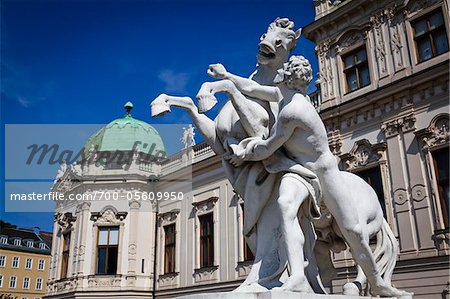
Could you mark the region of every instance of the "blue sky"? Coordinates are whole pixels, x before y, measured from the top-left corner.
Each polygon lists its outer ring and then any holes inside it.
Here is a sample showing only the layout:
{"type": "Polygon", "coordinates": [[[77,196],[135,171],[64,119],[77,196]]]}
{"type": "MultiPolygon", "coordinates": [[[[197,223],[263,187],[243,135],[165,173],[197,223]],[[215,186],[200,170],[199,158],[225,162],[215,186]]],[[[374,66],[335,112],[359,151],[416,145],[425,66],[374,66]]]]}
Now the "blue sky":
{"type": "MultiPolygon", "coordinates": [[[[144,121],[157,124],[190,123],[187,114],[178,110],[159,118],[151,119],[149,104],[160,93],[195,96],[201,84],[211,79],[205,74],[209,64],[219,62],[224,64],[229,71],[247,76],[255,69],[257,46],[260,36],[277,16],[288,17],[296,23],[296,28],[305,26],[314,20],[313,0],[297,1],[132,1],[87,0],[49,1],[9,1],[1,0],[1,145],[1,165],[2,191],[5,181],[4,140],[5,124],[104,124],[123,115],[123,104],[130,99],[134,103],[133,116],[144,121]]],[[[52,213],[4,213],[4,196],[2,192],[1,218],[22,226],[52,230],[52,213]]],[[[314,72],[318,70],[313,44],[302,37],[293,54],[303,54],[312,62],[314,72]]],[[[214,117],[221,105],[219,104],[208,115],[214,117]]]]}

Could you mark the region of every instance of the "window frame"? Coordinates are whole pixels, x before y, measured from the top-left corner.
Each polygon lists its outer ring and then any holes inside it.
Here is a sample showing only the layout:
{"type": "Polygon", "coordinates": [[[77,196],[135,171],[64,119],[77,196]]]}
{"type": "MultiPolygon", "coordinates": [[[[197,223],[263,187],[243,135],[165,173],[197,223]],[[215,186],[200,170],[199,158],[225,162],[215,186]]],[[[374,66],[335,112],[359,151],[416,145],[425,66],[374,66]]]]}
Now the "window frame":
{"type": "Polygon", "coordinates": [[[370,66],[369,57],[366,44],[359,44],[355,46],[340,54],[343,77],[344,96],[345,95],[355,92],[372,84],[373,80],[370,66]],[[357,84],[357,88],[350,90],[348,82],[348,73],[355,71],[357,84]],[[367,67],[368,72],[369,76],[369,83],[365,85],[361,85],[360,72],[363,67],[367,67]],[[357,63],[357,53],[362,50],[364,50],[366,58],[364,61],[357,63]],[[346,58],[353,55],[353,65],[350,67],[346,67],[345,62],[346,58]]]}
{"type": "MultiPolygon", "coordinates": [[[[436,152],[445,151],[450,152],[450,147],[448,146],[441,147],[430,149],[430,152],[433,166],[434,176],[434,183],[437,189],[436,191],[436,195],[438,199],[440,207],[440,212],[442,219],[443,228],[446,230],[450,229],[449,210],[448,212],[450,202],[446,203],[441,189],[441,185],[439,175],[439,167],[437,161],[435,157],[436,152]]],[[[447,182],[448,185],[448,181],[447,182]]]]}
{"type": "Polygon", "coordinates": [[[412,40],[415,52],[416,64],[420,64],[442,55],[449,52],[450,47],[448,33],[447,29],[445,16],[443,12],[442,7],[435,7],[415,17],[409,21],[412,35],[412,40]],[[447,50],[439,54],[436,53],[436,46],[434,42],[433,34],[442,30],[445,34],[447,43],[447,50]],[[422,60],[420,56],[419,49],[418,44],[419,46],[418,39],[422,40],[427,39],[431,46],[431,57],[422,60]],[[435,15],[436,13],[440,13],[442,17],[443,23],[439,26],[430,30],[430,22],[431,16],[435,15]],[[426,31],[418,36],[416,36],[415,24],[425,20],[426,24],[426,31]]]}
{"type": "Polygon", "coordinates": [[[210,212],[198,216],[199,226],[199,255],[200,253],[199,264],[200,268],[205,268],[214,266],[215,252],[215,242],[214,237],[215,239],[214,230],[214,212],[210,212]],[[202,219],[210,219],[209,225],[210,230],[210,234],[204,234],[203,231],[202,219]],[[206,262],[203,258],[204,246],[205,245],[208,252],[207,258],[206,262]]]}
{"type": "Polygon", "coordinates": [[[119,251],[120,237],[120,226],[118,225],[108,225],[106,226],[98,226],[97,229],[96,255],[95,264],[95,274],[98,275],[116,275],[117,273],[118,268],[119,264],[119,254],[118,249],[119,251]],[[116,268],[114,272],[115,273],[108,273],[109,259],[109,248],[111,248],[112,247],[117,247],[116,268]],[[105,265],[105,273],[99,273],[99,268],[98,270],[99,262],[99,248],[105,248],[106,250],[105,265]],[[101,231],[106,228],[108,231],[107,245],[99,245],[99,240],[101,231]],[[110,232],[112,228],[116,228],[118,236],[117,237],[117,244],[115,245],[111,245],[109,244],[110,238],[110,232]]]}
{"type": "Polygon", "coordinates": [[[4,268],[6,265],[7,257],[4,255],[0,255],[0,268],[4,268]]]}
{"type": "Polygon", "coordinates": [[[33,264],[33,258],[26,258],[25,269],[28,270],[32,270],[33,264]],[[29,268],[28,265],[28,261],[30,261],[29,268]]]}
{"type": "Polygon", "coordinates": [[[38,277],[37,279],[36,277],[36,282],[35,289],[38,290],[42,290],[43,288],[43,278],[38,277]]]}
{"type": "Polygon", "coordinates": [[[29,276],[25,276],[23,279],[23,281],[22,288],[24,289],[28,289],[30,288],[30,284],[31,280],[29,276]],[[25,287],[25,282],[27,282],[27,284],[25,287]]]}
{"type": "Polygon", "coordinates": [[[39,259],[38,261],[38,265],[37,269],[40,271],[44,271],[45,269],[45,259],[39,259]],[[41,266],[42,264],[42,268],[41,266]]]}
{"type": "Polygon", "coordinates": [[[11,263],[11,268],[12,268],[16,269],[20,267],[20,257],[18,256],[13,256],[11,263]],[[15,266],[15,262],[17,261],[17,263],[15,266]]]}
{"type": "Polygon", "coordinates": [[[70,256],[71,236],[72,236],[71,231],[68,231],[62,234],[63,241],[62,244],[61,260],[60,277],[62,279],[64,279],[68,277],[69,262],[70,256]]]}
{"type": "Polygon", "coordinates": [[[165,225],[163,226],[164,234],[164,274],[169,274],[176,273],[176,234],[177,236],[176,229],[176,223],[170,223],[172,224],[165,225]],[[169,238],[167,232],[169,228],[173,228],[173,242],[169,243],[167,243],[169,238]],[[170,250],[172,254],[170,256],[174,257],[172,261],[169,265],[168,260],[168,256],[167,252],[168,248],[170,250]]]}
{"type": "Polygon", "coordinates": [[[11,277],[10,275],[9,285],[9,289],[16,289],[17,287],[17,276],[12,275],[11,277]],[[10,286],[12,285],[13,277],[14,279],[14,286],[10,286]]]}

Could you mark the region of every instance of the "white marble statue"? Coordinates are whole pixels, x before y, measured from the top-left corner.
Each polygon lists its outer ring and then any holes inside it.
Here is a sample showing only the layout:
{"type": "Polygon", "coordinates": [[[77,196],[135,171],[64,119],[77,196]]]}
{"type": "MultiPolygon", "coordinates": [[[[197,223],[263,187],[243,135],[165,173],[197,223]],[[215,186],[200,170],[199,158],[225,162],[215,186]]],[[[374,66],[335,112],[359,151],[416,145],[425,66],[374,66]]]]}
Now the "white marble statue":
{"type": "Polygon", "coordinates": [[[195,128],[190,124],[186,127],[183,127],[183,131],[181,139],[181,141],[184,145],[184,148],[193,147],[191,146],[195,145],[195,141],[194,136],[195,138],[195,131],[194,133],[195,128]]]}
{"type": "Polygon", "coordinates": [[[373,295],[384,297],[398,297],[411,295],[391,287],[391,279],[397,252],[396,240],[383,217],[376,194],[368,184],[354,174],[338,171],[336,159],[329,150],[327,136],[323,123],[306,96],[306,88],[312,77],[310,64],[303,57],[294,57],[287,63],[290,51],[294,48],[301,31],[293,31],[294,24],[287,19],[277,18],[261,38],[259,48],[257,69],[248,80],[230,73],[221,65],[211,65],[208,72],[211,76],[224,80],[204,83],[197,95],[199,110],[189,97],[175,97],[162,94],[152,102],[152,115],[156,116],[170,111],[171,106],[183,108],[189,112],[201,134],[216,153],[222,156],[224,168],[233,187],[243,197],[245,205],[244,233],[255,256],[255,261],[247,278],[237,291],[248,292],[277,288],[288,291],[324,293],[314,252],[315,236],[310,220],[321,226],[326,223],[334,234],[343,237],[350,246],[358,266],[358,276],[355,283],[347,284],[344,290],[348,293],[359,294],[358,286],[364,285],[367,277],[373,295]],[[229,98],[214,121],[199,112],[206,112],[218,102],[214,95],[218,92],[224,92],[229,98]],[[329,221],[321,221],[318,205],[321,199],[332,216],[329,221]],[[368,244],[370,236],[377,234],[377,247],[373,255],[368,244]],[[280,282],[280,275],[289,264],[290,276],[286,281],[280,282]],[[333,223],[337,224],[337,229],[333,229],[333,223]]]}
{"type": "MultiPolygon", "coordinates": [[[[195,106],[191,98],[187,97],[176,97],[162,94],[151,103],[152,116],[160,115],[171,111],[171,105],[184,109],[191,115],[196,127],[214,151],[223,157],[223,163],[227,176],[236,192],[244,198],[245,204],[244,234],[247,238],[247,243],[255,255],[255,260],[250,273],[238,291],[246,291],[265,290],[281,285],[279,278],[286,266],[287,260],[286,252],[280,231],[281,218],[272,216],[279,213],[277,202],[279,187],[279,181],[283,171],[291,167],[298,168],[294,160],[288,160],[280,154],[275,154],[273,159],[261,162],[247,162],[235,168],[228,160],[233,153],[231,146],[250,136],[268,137],[269,128],[274,124],[277,113],[278,104],[271,105],[258,99],[245,99],[245,95],[239,92],[236,88],[229,92],[233,84],[226,86],[216,82],[203,84],[198,94],[199,108],[195,106]],[[231,101],[227,101],[213,121],[205,115],[198,112],[206,112],[217,102],[214,96],[214,92],[227,92],[231,101]],[[285,162],[277,163],[280,159],[285,162]]],[[[272,85],[277,72],[287,60],[290,52],[294,48],[301,31],[294,32],[294,23],[290,20],[277,18],[269,27],[266,33],[262,35],[257,58],[258,62],[257,68],[250,78],[263,85],[272,85]]],[[[314,291],[324,293],[323,287],[318,279],[318,270],[313,266],[317,263],[312,261],[306,269],[311,281],[314,291]]],[[[312,246],[306,246],[305,253],[314,258],[312,251],[312,246]]],[[[300,167],[300,172],[304,171],[304,167],[300,167]]],[[[301,175],[297,176],[302,179],[301,175]]]]}
{"type": "Polygon", "coordinates": [[[55,184],[63,177],[67,169],[67,165],[65,159],[60,165],[60,167],[57,172],[57,174],[55,178],[54,183],[55,184]]]}
{"type": "MultiPolygon", "coordinates": [[[[395,238],[383,216],[375,191],[363,180],[352,173],[339,171],[336,159],[330,150],[325,128],[318,114],[306,95],[306,88],[312,78],[311,64],[303,57],[292,56],[290,60],[279,72],[275,80],[277,87],[260,85],[254,81],[228,74],[222,65],[215,65],[210,67],[210,73],[217,78],[233,78],[232,81],[240,81],[237,86],[247,91],[247,95],[264,100],[280,102],[280,109],[276,121],[268,138],[254,137],[244,139],[237,147],[233,147],[236,156],[231,158],[232,165],[240,165],[242,161],[258,161],[267,159],[283,146],[288,156],[317,175],[322,188],[324,204],[334,217],[342,235],[350,247],[353,255],[358,265],[358,275],[356,282],[360,285],[365,285],[366,279],[370,282],[370,294],[377,296],[404,296],[409,294],[391,287],[391,279],[398,251],[395,238]],[[384,257],[378,260],[378,265],[369,245],[369,239],[379,233],[377,248],[384,257]],[[387,240],[387,244],[383,247],[382,242],[387,240]]],[[[285,197],[284,201],[299,201],[299,189],[295,182],[283,177],[280,186],[280,199],[285,197]]],[[[288,280],[285,285],[293,281],[299,285],[298,278],[294,280],[288,280]]],[[[350,289],[353,284],[348,284],[345,288],[350,289]]],[[[293,226],[291,218],[289,224],[293,226]]],[[[287,244],[288,251],[291,244],[287,244]]],[[[291,290],[291,286],[286,287],[291,290]]]]}

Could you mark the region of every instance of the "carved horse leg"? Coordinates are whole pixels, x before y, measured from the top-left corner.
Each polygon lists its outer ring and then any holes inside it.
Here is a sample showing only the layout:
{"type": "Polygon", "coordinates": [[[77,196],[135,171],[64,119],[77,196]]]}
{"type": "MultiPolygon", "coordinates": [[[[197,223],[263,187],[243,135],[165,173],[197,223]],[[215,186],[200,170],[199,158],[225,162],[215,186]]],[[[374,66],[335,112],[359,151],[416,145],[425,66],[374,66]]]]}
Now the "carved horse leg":
{"type": "Polygon", "coordinates": [[[268,121],[269,117],[267,111],[258,103],[252,100],[247,99],[236,87],[230,80],[220,80],[222,81],[209,82],[203,83],[197,95],[197,100],[200,102],[209,100],[214,97],[215,93],[223,92],[228,96],[240,118],[240,120],[247,134],[251,137],[260,137],[264,138],[268,136],[269,130],[268,125],[269,125],[268,121]]]}
{"type": "Polygon", "coordinates": [[[209,118],[204,114],[199,113],[197,108],[194,103],[192,99],[188,97],[182,97],[170,96],[165,94],[161,94],[151,103],[151,107],[152,117],[159,116],[171,111],[170,107],[173,106],[180,108],[188,112],[193,120],[196,127],[216,154],[223,154],[225,151],[219,141],[216,135],[215,122],[209,118]]]}

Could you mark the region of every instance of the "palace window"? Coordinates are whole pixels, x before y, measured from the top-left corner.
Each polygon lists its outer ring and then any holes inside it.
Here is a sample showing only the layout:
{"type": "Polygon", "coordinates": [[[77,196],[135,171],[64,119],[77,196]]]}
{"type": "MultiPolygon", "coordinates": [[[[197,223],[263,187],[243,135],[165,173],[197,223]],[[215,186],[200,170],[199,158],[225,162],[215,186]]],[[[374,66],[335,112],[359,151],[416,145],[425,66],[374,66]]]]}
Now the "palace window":
{"type": "Polygon", "coordinates": [[[6,256],[2,255],[0,257],[0,267],[5,267],[6,260],[6,256]]]}
{"type": "Polygon", "coordinates": [[[39,259],[38,266],[38,270],[42,270],[40,271],[44,270],[45,266],[45,260],[43,259],[39,259]]]}
{"type": "Polygon", "coordinates": [[[14,239],[14,245],[17,246],[21,246],[21,239],[17,238],[18,239],[14,239]]]}
{"type": "Polygon", "coordinates": [[[32,248],[33,248],[33,246],[34,242],[32,241],[27,241],[26,243],[27,247],[32,248]]]}
{"type": "Polygon", "coordinates": [[[16,276],[11,276],[10,279],[9,288],[16,288],[17,278],[16,276]]]}
{"type": "Polygon", "coordinates": [[[203,215],[199,216],[200,230],[200,268],[208,267],[213,266],[214,262],[214,232],[213,213],[203,215]]]}
{"type": "Polygon", "coordinates": [[[354,173],[366,181],[375,191],[377,195],[380,204],[383,211],[383,215],[386,220],[386,208],[385,204],[383,186],[380,167],[379,166],[368,169],[365,169],[354,173]]]}
{"type": "Polygon", "coordinates": [[[30,279],[29,277],[24,277],[23,282],[23,289],[29,289],[30,279]]]}
{"type": "Polygon", "coordinates": [[[31,258],[27,258],[26,260],[25,269],[32,269],[32,265],[33,259],[31,258]]]}
{"type": "Polygon", "coordinates": [[[422,62],[444,53],[449,50],[448,40],[443,17],[442,10],[437,10],[413,22],[414,39],[416,47],[416,53],[418,62],[422,62]]]}
{"type": "Polygon", "coordinates": [[[18,268],[19,266],[19,258],[18,256],[14,256],[13,258],[11,267],[14,268],[18,268]]]}
{"type": "MultiPolygon", "coordinates": [[[[252,250],[251,252],[250,248],[247,243],[246,240],[245,236],[243,236],[244,251],[243,254],[244,261],[249,261],[254,260],[254,256],[252,250]]],[[[244,223],[244,216],[245,218],[244,209],[244,205],[243,203],[239,206],[241,206],[242,216],[242,223],[244,223]]]]}
{"type": "Polygon", "coordinates": [[[70,252],[70,240],[71,236],[70,232],[66,232],[68,233],[63,234],[63,243],[61,269],[61,273],[60,275],[62,279],[66,278],[68,273],[68,269],[70,252]]]}
{"type": "Polygon", "coordinates": [[[4,245],[8,244],[8,237],[6,236],[0,236],[0,244],[6,244],[4,245]]]}
{"type": "Polygon", "coordinates": [[[438,192],[442,213],[445,228],[449,228],[449,196],[450,192],[449,187],[449,147],[431,151],[433,159],[436,178],[437,182],[438,192]]]}
{"type": "Polygon", "coordinates": [[[3,286],[3,277],[4,279],[3,275],[0,275],[0,288],[4,287],[3,286]]]}
{"type": "Polygon", "coordinates": [[[371,83],[367,55],[365,47],[362,47],[350,53],[349,53],[342,57],[344,68],[345,79],[346,85],[346,92],[348,93],[368,85],[371,83]]]}
{"type": "Polygon", "coordinates": [[[164,273],[166,274],[175,272],[175,259],[176,241],[175,224],[171,224],[171,225],[164,226],[165,239],[164,248],[164,273]]]}
{"type": "Polygon", "coordinates": [[[116,274],[117,269],[118,249],[118,239],[119,227],[115,226],[109,227],[99,227],[98,239],[97,252],[97,274],[116,274]]]}
{"type": "Polygon", "coordinates": [[[42,278],[37,278],[36,281],[36,290],[42,290],[42,284],[43,286],[42,282],[43,282],[42,278]]]}

